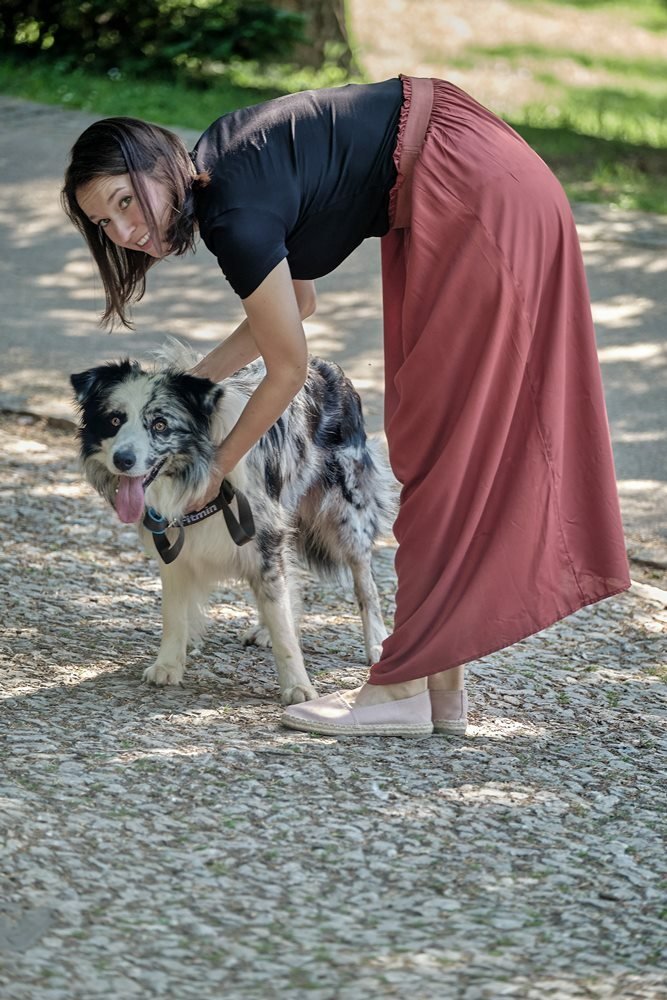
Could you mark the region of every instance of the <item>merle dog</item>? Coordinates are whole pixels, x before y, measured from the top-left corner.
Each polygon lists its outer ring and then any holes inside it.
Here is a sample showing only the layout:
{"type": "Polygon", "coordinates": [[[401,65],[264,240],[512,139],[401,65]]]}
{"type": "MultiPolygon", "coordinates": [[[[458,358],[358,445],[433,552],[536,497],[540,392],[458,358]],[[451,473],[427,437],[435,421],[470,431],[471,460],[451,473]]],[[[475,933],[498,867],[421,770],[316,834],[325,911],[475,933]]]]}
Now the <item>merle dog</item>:
{"type": "MultiPolygon", "coordinates": [[[[351,572],[363,624],[366,661],[377,661],[386,632],[371,567],[371,554],[376,537],[391,523],[394,481],[380,447],[367,440],[359,397],[339,366],[311,357],[306,383],[284,414],[229,474],[228,481],[248,498],[255,523],[254,539],[241,547],[233,542],[222,516],[209,517],[186,527],[180,554],[170,563],[161,562],[163,633],[158,656],[143,678],[157,684],[179,684],[184,674],[187,644],[204,633],[206,605],[215,586],[225,578],[245,579],[257,600],[258,621],[244,639],[273,648],[283,704],[297,703],[317,696],[305,669],[298,636],[301,607],[298,566],[301,562],[323,575],[351,572]]],[[[80,412],[79,436],[84,473],[94,488],[112,504],[123,522],[136,522],[147,551],[154,552],[153,536],[143,522],[146,507],[170,525],[164,537],[171,540],[184,516],[207,489],[217,446],[231,429],[265,371],[261,362],[253,363],[219,384],[187,374],[198,359],[182,345],[172,346],[168,366],[149,371],[126,359],[71,376],[80,412]]]]}

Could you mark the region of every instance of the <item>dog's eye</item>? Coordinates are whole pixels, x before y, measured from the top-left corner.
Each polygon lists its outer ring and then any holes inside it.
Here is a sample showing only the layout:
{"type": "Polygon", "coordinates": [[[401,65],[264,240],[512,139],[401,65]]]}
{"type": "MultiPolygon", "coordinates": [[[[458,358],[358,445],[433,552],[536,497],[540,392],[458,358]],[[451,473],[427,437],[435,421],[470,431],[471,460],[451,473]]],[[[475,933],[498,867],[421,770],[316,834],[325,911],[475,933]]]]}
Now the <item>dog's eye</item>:
{"type": "Polygon", "coordinates": [[[112,415],[110,418],[110,423],[112,427],[116,428],[121,426],[122,422],[120,416],[116,415],[112,415]]]}
{"type": "Polygon", "coordinates": [[[152,424],[152,430],[157,433],[161,433],[167,430],[168,426],[167,421],[163,418],[159,417],[154,420],[152,424]]]}

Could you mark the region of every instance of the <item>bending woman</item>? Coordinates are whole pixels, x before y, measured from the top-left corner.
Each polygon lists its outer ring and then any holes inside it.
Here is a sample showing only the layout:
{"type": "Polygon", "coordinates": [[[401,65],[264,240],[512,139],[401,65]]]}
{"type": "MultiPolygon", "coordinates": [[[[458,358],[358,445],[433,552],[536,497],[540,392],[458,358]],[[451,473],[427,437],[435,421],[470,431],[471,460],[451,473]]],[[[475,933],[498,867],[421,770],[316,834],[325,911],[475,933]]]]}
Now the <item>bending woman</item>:
{"type": "Polygon", "coordinates": [[[337,735],[463,733],[467,722],[463,664],[514,643],[581,608],[628,588],[629,577],[602,386],[581,252],[567,198],[546,165],[511,128],[448,81],[399,77],[378,83],[299,93],[225,115],[209,126],[190,155],[175,134],[129,117],[107,119],[89,127],[74,145],[63,192],[64,205],[98,263],[106,293],[105,321],[127,323],[127,306],[143,294],[147,269],[166,255],[191,250],[198,232],[242,302],[247,317],[233,334],[205,357],[194,372],[218,382],[261,355],[267,374],[216,456],[219,472],[226,475],[278,418],[306,379],[307,347],[302,322],[316,307],[313,280],[334,270],[366,237],[381,236],[385,355],[385,426],[391,464],[403,490],[395,529],[397,588],[394,628],[364,686],[286,708],[282,722],[294,728],[337,735]]]}

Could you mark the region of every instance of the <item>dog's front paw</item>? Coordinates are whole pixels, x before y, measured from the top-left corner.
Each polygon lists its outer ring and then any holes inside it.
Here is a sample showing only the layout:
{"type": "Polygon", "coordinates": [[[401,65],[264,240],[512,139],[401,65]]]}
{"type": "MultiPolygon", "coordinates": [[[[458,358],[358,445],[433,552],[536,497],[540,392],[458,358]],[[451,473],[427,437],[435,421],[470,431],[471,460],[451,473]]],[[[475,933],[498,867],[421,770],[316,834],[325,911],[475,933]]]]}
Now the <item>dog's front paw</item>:
{"type": "Polygon", "coordinates": [[[144,681],[158,685],[178,685],[182,680],[184,669],[183,665],[163,664],[157,662],[143,672],[143,678],[144,681]]]}
{"type": "Polygon", "coordinates": [[[281,690],[281,705],[287,705],[298,704],[318,698],[318,693],[312,685],[308,684],[297,684],[281,690]]]}
{"type": "Polygon", "coordinates": [[[264,648],[271,648],[271,639],[270,634],[267,628],[259,623],[255,623],[242,634],[242,641],[245,646],[254,645],[264,648]]]}

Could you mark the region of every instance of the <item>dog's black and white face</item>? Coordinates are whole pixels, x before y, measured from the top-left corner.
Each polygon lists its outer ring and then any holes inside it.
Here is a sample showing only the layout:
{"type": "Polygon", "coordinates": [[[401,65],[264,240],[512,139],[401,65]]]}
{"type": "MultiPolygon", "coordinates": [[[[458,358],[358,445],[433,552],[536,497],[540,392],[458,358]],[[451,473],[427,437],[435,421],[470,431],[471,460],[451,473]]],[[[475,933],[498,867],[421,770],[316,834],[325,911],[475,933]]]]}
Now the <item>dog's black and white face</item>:
{"type": "Polygon", "coordinates": [[[79,437],[85,473],[94,488],[114,506],[120,519],[126,523],[137,522],[143,515],[146,489],[157,477],[169,479],[177,497],[184,501],[204,491],[208,482],[215,445],[211,427],[212,417],[224,390],[208,380],[170,369],[148,374],[135,362],[125,361],[102,366],[70,376],[80,411],[79,437]]]}

